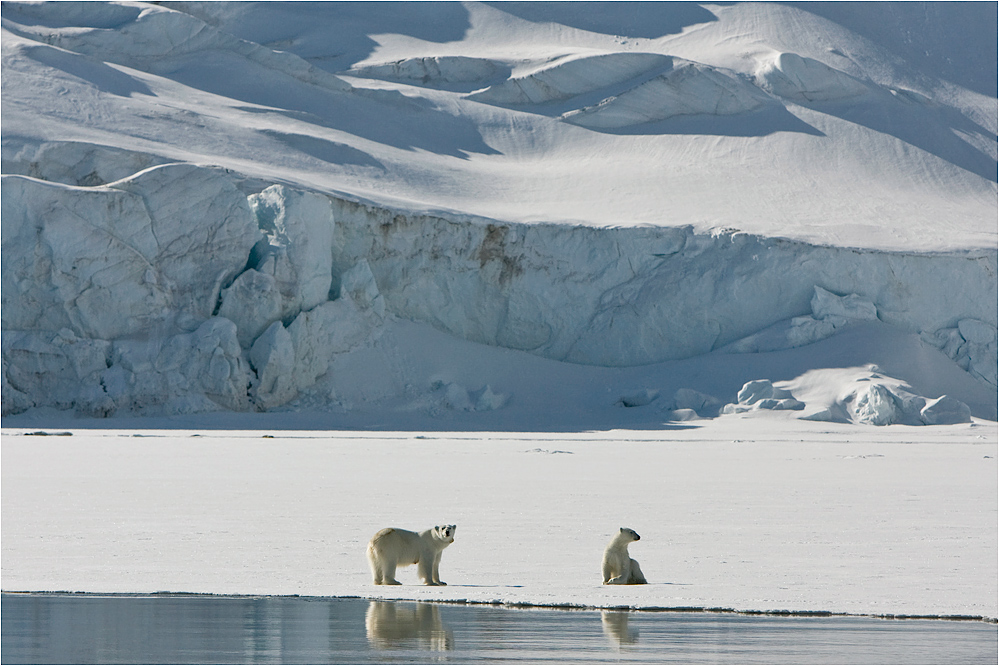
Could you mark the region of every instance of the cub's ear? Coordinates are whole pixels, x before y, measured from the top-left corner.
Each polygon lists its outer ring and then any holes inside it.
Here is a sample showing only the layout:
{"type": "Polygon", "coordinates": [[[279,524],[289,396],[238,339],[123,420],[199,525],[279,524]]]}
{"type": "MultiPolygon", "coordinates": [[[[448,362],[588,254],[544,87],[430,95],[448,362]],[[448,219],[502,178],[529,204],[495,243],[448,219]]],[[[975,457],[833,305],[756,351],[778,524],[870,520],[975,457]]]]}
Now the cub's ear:
{"type": "Polygon", "coordinates": [[[621,527],[620,530],[621,533],[624,533],[628,531],[628,528],[621,527]]]}

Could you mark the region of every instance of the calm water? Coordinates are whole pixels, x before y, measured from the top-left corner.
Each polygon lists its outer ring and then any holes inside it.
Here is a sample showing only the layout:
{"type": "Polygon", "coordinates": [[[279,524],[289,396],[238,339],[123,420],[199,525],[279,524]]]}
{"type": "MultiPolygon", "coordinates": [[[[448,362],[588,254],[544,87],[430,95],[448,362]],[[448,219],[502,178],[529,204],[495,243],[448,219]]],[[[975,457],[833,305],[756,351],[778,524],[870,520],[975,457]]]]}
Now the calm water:
{"type": "Polygon", "coordinates": [[[731,614],[520,609],[347,599],[276,597],[33,595],[2,595],[2,662],[10,663],[370,663],[510,661],[553,662],[762,663],[998,663],[997,625],[972,621],[881,620],[872,618],[743,616],[731,614]]]}

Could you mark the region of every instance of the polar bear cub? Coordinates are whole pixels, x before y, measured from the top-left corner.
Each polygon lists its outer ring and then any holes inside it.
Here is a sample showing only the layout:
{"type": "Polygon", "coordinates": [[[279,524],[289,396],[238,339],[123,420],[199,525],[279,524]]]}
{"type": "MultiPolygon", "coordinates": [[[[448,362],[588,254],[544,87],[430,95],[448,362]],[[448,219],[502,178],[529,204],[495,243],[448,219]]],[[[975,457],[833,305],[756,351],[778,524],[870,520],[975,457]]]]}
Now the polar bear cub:
{"type": "Polygon", "coordinates": [[[640,540],[640,536],[632,529],[622,527],[610,542],[604,552],[602,568],[603,576],[603,584],[647,584],[647,581],[637,561],[630,558],[627,545],[631,542],[640,540]]]}
{"type": "Polygon", "coordinates": [[[453,542],[456,529],[456,525],[440,525],[419,533],[397,528],[385,528],[376,533],[368,544],[367,555],[373,575],[374,585],[401,585],[394,577],[397,566],[418,565],[418,574],[426,585],[447,585],[439,578],[439,567],[442,551],[453,542]]]}

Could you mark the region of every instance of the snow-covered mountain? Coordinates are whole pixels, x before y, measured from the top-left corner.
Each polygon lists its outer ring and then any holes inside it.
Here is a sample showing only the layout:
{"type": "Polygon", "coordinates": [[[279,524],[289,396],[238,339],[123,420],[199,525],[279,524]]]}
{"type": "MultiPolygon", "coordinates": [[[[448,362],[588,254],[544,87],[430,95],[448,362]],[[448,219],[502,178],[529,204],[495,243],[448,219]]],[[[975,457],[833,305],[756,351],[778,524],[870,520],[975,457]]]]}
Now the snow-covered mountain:
{"type": "Polygon", "coordinates": [[[152,416],[227,411],[324,412],[327,427],[546,429],[632,427],[740,413],[852,422],[929,424],[997,417],[997,11],[995,3],[186,3],[3,3],[2,230],[3,413],[7,422],[53,417],[49,407],[86,416],[152,416]]]}

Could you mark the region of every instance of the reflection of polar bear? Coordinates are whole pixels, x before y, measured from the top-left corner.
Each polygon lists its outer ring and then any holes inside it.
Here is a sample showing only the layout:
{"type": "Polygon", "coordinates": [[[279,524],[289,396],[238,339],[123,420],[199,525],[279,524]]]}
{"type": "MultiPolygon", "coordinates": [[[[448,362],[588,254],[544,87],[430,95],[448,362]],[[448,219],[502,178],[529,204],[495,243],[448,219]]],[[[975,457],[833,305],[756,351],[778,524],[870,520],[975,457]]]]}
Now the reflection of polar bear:
{"type": "Polygon", "coordinates": [[[637,541],[641,538],[634,530],[622,527],[605,549],[602,566],[603,574],[603,584],[648,584],[636,560],[630,558],[628,551],[628,544],[633,541],[637,541]]]}
{"type": "Polygon", "coordinates": [[[446,585],[439,578],[439,566],[443,549],[453,543],[456,525],[442,525],[419,533],[397,528],[388,528],[380,530],[371,540],[367,548],[367,555],[372,571],[374,584],[401,585],[395,578],[396,567],[417,564],[419,577],[428,585],[446,585]]]}
{"type": "Polygon", "coordinates": [[[437,652],[453,649],[454,641],[452,632],[442,621],[438,604],[418,603],[414,605],[382,601],[372,601],[369,605],[365,622],[369,644],[374,648],[384,650],[409,648],[415,645],[423,649],[437,652]]]}

